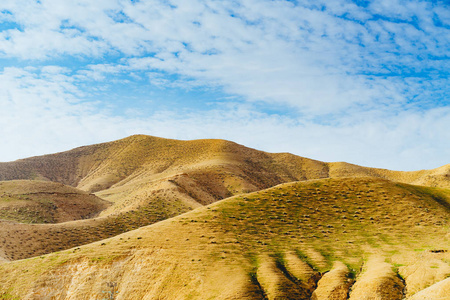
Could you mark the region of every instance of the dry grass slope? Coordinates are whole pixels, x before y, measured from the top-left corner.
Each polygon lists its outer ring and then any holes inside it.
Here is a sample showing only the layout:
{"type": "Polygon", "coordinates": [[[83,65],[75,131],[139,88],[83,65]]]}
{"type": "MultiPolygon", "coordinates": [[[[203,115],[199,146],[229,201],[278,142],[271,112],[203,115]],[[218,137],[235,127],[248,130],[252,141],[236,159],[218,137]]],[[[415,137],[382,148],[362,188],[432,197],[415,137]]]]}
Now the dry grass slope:
{"type": "Polygon", "coordinates": [[[286,153],[274,154],[255,150],[225,140],[206,140],[180,141],[141,135],[137,135],[113,142],[77,148],[66,152],[25,159],[7,163],[0,163],[0,180],[27,179],[39,179],[58,182],[76,187],[89,192],[94,192],[102,198],[115,203],[103,215],[135,209],[139,206],[147,205],[155,191],[170,190],[176,199],[187,207],[194,208],[241,193],[252,192],[271,187],[281,183],[304,180],[355,176],[360,177],[377,177],[407,183],[444,187],[450,187],[450,164],[434,170],[411,172],[400,172],[362,167],[345,163],[326,163],[301,157],[286,153]]]}
{"type": "Polygon", "coordinates": [[[300,297],[320,296],[334,291],[333,287],[341,289],[336,299],[347,299],[346,288],[350,290],[350,297],[356,297],[359,287],[364,286],[366,293],[379,297],[378,291],[388,289],[407,297],[426,289],[414,277],[416,273],[408,269],[433,263],[427,270],[427,279],[434,278],[428,284],[435,295],[448,293],[448,265],[450,261],[449,244],[449,190],[419,187],[373,178],[342,178],[316,180],[285,184],[261,191],[224,200],[170,219],[98,242],[69,250],[0,265],[0,289],[4,294],[25,299],[94,299],[103,297],[114,286],[118,299],[286,299],[295,293],[300,297]],[[368,278],[375,278],[371,284],[366,284],[368,278]],[[401,288],[401,284],[407,285],[405,292],[401,288]],[[379,268],[372,261],[380,261],[379,268]]]}
{"type": "Polygon", "coordinates": [[[103,210],[110,206],[110,203],[84,191],[58,183],[39,181],[30,181],[21,180],[17,181],[12,181],[0,182],[0,219],[25,223],[58,223],[95,217],[103,210]]]}
{"type": "Polygon", "coordinates": [[[0,181],[0,220],[0,239],[0,261],[34,258],[0,265],[0,274],[9,274],[0,280],[0,299],[14,295],[28,299],[82,299],[103,297],[109,290],[108,282],[118,283],[118,299],[202,299],[210,297],[220,299],[272,299],[333,297],[337,299],[358,298],[358,289],[372,290],[372,297],[388,297],[377,294],[376,290],[391,290],[393,297],[419,295],[428,288],[437,294],[446,289],[450,270],[448,218],[450,209],[449,190],[432,187],[450,188],[450,165],[432,170],[402,172],[362,167],[345,163],[325,163],[285,153],[275,154],[262,152],[223,140],[178,141],[140,135],[113,142],[83,147],[65,152],[0,164],[0,180],[30,179],[34,181],[0,181]],[[198,210],[173,219],[137,230],[142,227],[194,210],[198,210]],[[380,271],[368,263],[381,258],[380,271]],[[241,196],[214,203],[235,195],[241,196]],[[367,284],[367,277],[376,285],[367,284]],[[95,219],[85,219],[100,213],[95,219]],[[424,185],[411,187],[408,183],[424,185]]]}

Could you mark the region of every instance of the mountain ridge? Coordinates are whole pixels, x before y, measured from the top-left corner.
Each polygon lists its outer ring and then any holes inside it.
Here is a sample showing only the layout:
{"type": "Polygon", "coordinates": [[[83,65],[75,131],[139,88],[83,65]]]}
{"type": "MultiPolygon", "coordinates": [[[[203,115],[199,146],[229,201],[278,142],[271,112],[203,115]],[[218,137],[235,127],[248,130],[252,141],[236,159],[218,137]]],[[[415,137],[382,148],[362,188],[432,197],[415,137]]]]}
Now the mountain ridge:
{"type": "Polygon", "coordinates": [[[244,164],[247,170],[256,164],[258,168],[275,168],[284,178],[278,178],[278,183],[298,180],[355,176],[371,176],[408,183],[442,187],[450,187],[450,163],[435,169],[414,171],[394,171],[385,169],[364,167],[344,162],[323,162],[287,153],[269,153],[249,148],[229,141],[217,139],[206,139],[187,141],[175,140],[143,135],[134,135],[116,141],[79,147],[64,152],[22,159],[12,162],[0,163],[0,180],[25,179],[41,179],[59,182],[92,192],[96,192],[110,188],[145,168],[147,172],[160,173],[176,173],[175,169],[192,165],[196,162],[202,164],[209,160],[212,165],[229,164],[244,164]]]}

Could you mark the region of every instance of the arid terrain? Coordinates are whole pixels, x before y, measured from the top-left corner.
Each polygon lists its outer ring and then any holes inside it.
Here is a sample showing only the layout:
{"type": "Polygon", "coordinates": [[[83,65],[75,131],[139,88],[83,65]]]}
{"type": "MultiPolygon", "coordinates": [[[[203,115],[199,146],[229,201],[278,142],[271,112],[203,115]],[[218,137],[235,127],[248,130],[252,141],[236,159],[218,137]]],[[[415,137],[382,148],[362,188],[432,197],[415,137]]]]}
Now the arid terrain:
{"type": "Polygon", "coordinates": [[[82,147],[65,152],[0,164],[0,299],[450,299],[450,165],[431,170],[405,172],[363,167],[342,162],[326,163],[285,153],[267,153],[222,140],[181,141],[138,135],[113,142],[82,147]]]}

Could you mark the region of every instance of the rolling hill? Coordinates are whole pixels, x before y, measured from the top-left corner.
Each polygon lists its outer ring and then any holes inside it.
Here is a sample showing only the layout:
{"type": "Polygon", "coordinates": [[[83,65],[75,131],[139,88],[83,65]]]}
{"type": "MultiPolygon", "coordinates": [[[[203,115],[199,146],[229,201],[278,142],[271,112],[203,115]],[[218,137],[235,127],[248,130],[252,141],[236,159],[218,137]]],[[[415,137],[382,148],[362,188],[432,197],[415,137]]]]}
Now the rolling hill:
{"type": "Polygon", "coordinates": [[[20,180],[18,181],[8,181],[0,182],[0,219],[25,223],[59,223],[82,219],[88,219],[94,217],[111,205],[110,203],[84,191],[58,183],[42,181],[30,181],[20,180]]]}
{"type": "MultiPolygon", "coordinates": [[[[113,204],[101,211],[96,219],[70,222],[54,225],[37,225],[16,224],[0,220],[0,229],[4,237],[0,244],[4,254],[0,255],[7,259],[20,259],[68,248],[109,237],[163,220],[234,195],[262,190],[281,183],[314,179],[347,177],[351,176],[364,177],[377,177],[401,182],[445,187],[449,185],[449,165],[434,170],[411,172],[402,172],[368,168],[344,163],[326,163],[285,153],[276,154],[259,151],[224,140],[208,140],[180,141],[140,135],[136,135],[117,141],[77,148],[66,152],[25,159],[7,163],[0,163],[0,180],[17,180],[50,181],[72,186],[90,193],[94,192],[99,197],[113,204]],[[16,239],[16,233],[26,237],[26,242],[16,239]]],[[[19,211],[15,219],[6,217],[1,219],[29,222],[29,217],[36,212],[19,211]]],[[[41,223],[50,223],[44,219],[35,219],[41,223]]],[[[14,206],[4,211],[18,211],[14,206]]]]}
{"type": "Polygon", "coordinates": [[[223,200],[176,217],[95,243],[33,258],[0,265],[0,286],[4,297],[27,299],[100,299],[110,293],[114,293],[114,299],[401,299],[420,299],[421,293],[433,300],[449,294],[448,278],[450,274],[449,190],[415,186],[374,178],[341,178],[315,180],[283,184],[264,190],[223,200]]]}
{"type": "Polygon", "coordinates": [[[284,153],[267,153],[223,140],[181,141],[139,135],[112,142],[82,147],[65,152],[24,159],[0,164],[0,222],[0,275],[0,299],[167,299],[401,299],[407,297],[414,299],[436,299],[449,291],[450,261],[449,251],[450,165],[431,170],[405,172],[363,167],[342,162],[328,163],[284,153]]]}
{"type": "Polygon", "coordinates": [[[115,203],[103,215],[119,211],[130,210],[147,203],[153,191],[170,190],[177,194],[175,200],[191,208],[211,203],[240,193],[251,192],[267,188],[281,183],[313,179],[356,176],[375,177],[406,183],[448,188],[450,187],[450,164],[437,169],[409,172],[404,172],[362,167],[346,163],[326,163],[285,153],[268,153],[256,150],[224,140],[206,140],[180,141],[141,135],[136,135],[118,141],[77,148],[66,152],[25,159],[7,163],[0,163],[0,180],[35,179],[57,182],[72,186],[88,192],[94,192],[102,198],[115,203]]]}

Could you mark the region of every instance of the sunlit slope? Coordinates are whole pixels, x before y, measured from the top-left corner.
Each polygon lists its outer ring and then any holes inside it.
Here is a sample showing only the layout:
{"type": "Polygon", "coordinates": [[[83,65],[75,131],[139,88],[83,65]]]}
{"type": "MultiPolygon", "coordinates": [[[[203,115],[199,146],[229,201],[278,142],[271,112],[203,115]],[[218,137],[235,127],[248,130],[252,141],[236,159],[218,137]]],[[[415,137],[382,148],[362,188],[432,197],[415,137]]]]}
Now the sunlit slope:
{"type": "Polygon", "coordinates": [[[83,147],[62,153],[30,158],[8,163],[0,163],[0,180],[23,179],[43,179],[71,185],[90,192],[101,192],[101,197],[117,203],[110,210],[129,209],[138,205],[137,203],[144,202],[151,191],[176,185],[178,190],[185,195],[185,200],[203,205],[243,192],[254,191],[269,187],[279,183],[310,178],[327,177],[326,164],[303,158],[295,158],[292,164],[287,166],[283,164],[283,159],[279,160],[270,154],[248,148],[228,141],[218,140],[179,141],[139,135],[113,142],[83,147]]]}
{"type": "Polygon", "coordinates": [[[25,223],[57,223],[91,218],[97,215],[103,210],[110,206],[110,203],[84,191],[58,183],[39,181],[30,181],[20,180],[18,181],[6,181],[0,182],[0,219],[25,223]]]}
{"type": "Polygon", "coordinates": [[[450,188],[450,164],[431,170],[409,171],[410,172],[395,171],[383,169],[363,167],[343,162],[339,162],[337,163],[328,163],[329,169],[328,177],[334,178],[339,177],[353,176],[356,177],[366,176],[377,177],[399,182],[425,186],[450,188]]]}
{"type": "MultiPolygon", "coordinates": [[[[30,224],[13,222],[4,220],[0,220],[0,260],[17,260],[41,255],[74,247],[101,240],[107,238],[179,215],[192,209],[192,206],[187,206],[173,198],[173,196],[170,191],[156,191],[147,203],[134,209],[89,219],[79,220],[54,224],[30,224]]],[[[15,211],[17,221],[30,221],[23,219],[31,215],[35,221],[35,214],[31,214],[31,208],[27,208],[26,213],[23,211],[15,211]]],[[[48,216],[48,211],[35,209],[42,216],[48,216]]],[[[68,200],[73,200],[70,196],[68,200]]]]}
{"type": "Polygon", "coordinates": [[[167,220],[102,241],[77,248],[30,259],[0,264],[0,289],[5,296],[23,299],[101,299],[107,292],[116,292],[116,299],[307,299],[356,299],[400,299],[431,290],[436,296],[450,292],[446,279],[450,273],[449,192],[443,189],[419,187],[371,178],[342,178],[317,180],[285,184],[262,191],[227,199],[167,220]]]}
{"type": "Polygon", "coordinates": [[[300,180],[334,177],[361,176],[374,176],[409,183],[446,187],[450,186],[450,165],[432,170],[409,172],[400,172],[362,167],[345,163],[326,163],[305,158],[286,153],[274,154],[256,150],[224,140],[203,140],[181,141],[142,135],[136,135],[118,141],[82,147],[65,152],[20,160],[7,163],[0,163],[0,180],[25,179],[44,179],[79,187],[84,190],[95,192],[145,179],[156,180],[176,175],[189,174],[190,178],[209,190],[214,198],[223,198],[236,192],[266,188],[278,183],[300,180]]]}

